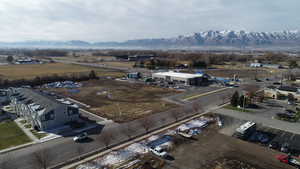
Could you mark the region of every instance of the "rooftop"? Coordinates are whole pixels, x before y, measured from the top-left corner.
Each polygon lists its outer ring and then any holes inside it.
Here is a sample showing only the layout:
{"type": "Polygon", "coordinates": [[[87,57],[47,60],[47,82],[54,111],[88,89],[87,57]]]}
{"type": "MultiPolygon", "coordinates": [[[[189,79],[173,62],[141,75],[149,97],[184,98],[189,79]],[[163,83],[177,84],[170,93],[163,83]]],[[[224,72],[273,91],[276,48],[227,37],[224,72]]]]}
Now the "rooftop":
{"type": "Polygon", "coordinates": [[[203,77],[203,74],[197,74],[183,73],[170,71],[168,72],[162,72],[154,73],[154,75],[167,76],[182,78],[192,78],[203,77]]]}
{"type": "Polygon", "coordinates": [[[243,133],[250,128],[256,124],[256,123],[249,121],[245,123],[235,130],[238,131],[236,132],[243,133]]]}

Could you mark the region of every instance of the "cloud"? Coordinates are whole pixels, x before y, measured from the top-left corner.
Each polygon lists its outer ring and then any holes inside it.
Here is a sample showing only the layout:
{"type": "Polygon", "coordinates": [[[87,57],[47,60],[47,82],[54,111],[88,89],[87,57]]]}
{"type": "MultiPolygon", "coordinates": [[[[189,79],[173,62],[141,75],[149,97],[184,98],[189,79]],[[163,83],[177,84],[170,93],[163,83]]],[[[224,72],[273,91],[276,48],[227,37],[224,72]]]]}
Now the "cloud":
{"type": "Polygon", "coordinates": [[[121,41],[129,39],[146,38],[171,37],[183,34],[215,29],[243,29],[255,31],[273,31],[285,29],[298,29],[300,22],[298,8],[300,5],[300,0],[252,0],[250,1],[240,0],[151,0],[62,0],[1,0],[0,5],[0,41],[41,40],[71,40],[75,39],[91,41],[121,41]]]}

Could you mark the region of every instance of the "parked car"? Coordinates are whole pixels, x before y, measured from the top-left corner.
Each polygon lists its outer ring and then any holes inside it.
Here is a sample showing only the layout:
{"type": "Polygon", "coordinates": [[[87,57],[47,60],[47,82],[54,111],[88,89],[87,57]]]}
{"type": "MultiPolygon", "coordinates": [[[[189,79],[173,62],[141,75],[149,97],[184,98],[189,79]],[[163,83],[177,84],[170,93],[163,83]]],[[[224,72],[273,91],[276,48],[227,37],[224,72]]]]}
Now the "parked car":
{"type": "Polygon", "coordinates": [[[289,144],[288,143],[284,143],[284,145],[283,143],[280,149],[281,152],[288,153],[289,151],[289,144]]]}
{"type": "Polygon", "coordinates": [[[255,132],[250,136],[249,141],[254,142],[259,142],[263,144],[267,144],[265,143],[269,142],[269,137],[265,134],[261,132],[257,132],[257,131],[255,132]]]}
{"type": "Polygon", "coordinates": [[[88,134],[85,132],[82,133],[74,137],[73,140],[74,141],[76,142],[81,141],[88,138],[88,134]]]}
{"type": "Polygon", "coordinates": [[[293,121],[294,119],[294,115],[289,114],[285,113],[278,113],[275,115],[281,119],[287,119],[285,120],[293,121]]]}
{"type": "Polygon", "coordinates": [[[274,141],[275,142],[271,142],[268,146],[270,148],[275,149],[279,149],[280,145],[278,142],[274,141]]]}
{"type": "Polygon", "coordinates": [[[293,116],[297,113],[295,111],[288,109],[285,110],[286,114],[287,114],[291,116],[293,116]]]}
{"type": "Polygon", "coordinates": [[[167,156],[167,152],[164,151],[161,147],[157,146],[158,147],[150,147],[150,149],[149,150],[154,154],[160,157],[164,157],[167,156]]]}
{"type": "Polygon", "coordinates": [[[293,157],[290,155],[279,155],[275,157],[280,161],[280,162],[294,166],[298,168],[300,168],[300,159],[295,157],[293,157]]]}

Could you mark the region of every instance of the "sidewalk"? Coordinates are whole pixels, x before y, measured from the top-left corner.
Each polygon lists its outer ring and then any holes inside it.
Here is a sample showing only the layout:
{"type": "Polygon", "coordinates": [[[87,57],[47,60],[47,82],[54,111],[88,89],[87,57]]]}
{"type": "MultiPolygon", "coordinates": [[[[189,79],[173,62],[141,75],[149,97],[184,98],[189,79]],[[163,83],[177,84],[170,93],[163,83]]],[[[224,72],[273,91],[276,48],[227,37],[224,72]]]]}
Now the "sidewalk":
{"type": "Polygon", "coordinates": [[[78,104],[83,106],[87,108],[90,108],[91,106],[76,100],[69,97],[67,98],[65,99],[67,99],[78,104]]]}
{"type": "Polygon", "coordinates": [[[20,129],[21,127],[21,129],[29,138],[35,142],[39,142],[39,139],[35,136],[33,135],[31,131],[23,126],[24,125],[20,123],[21,119],[17,119],[15,120],[14,120],[19,127],[20,129]]]}

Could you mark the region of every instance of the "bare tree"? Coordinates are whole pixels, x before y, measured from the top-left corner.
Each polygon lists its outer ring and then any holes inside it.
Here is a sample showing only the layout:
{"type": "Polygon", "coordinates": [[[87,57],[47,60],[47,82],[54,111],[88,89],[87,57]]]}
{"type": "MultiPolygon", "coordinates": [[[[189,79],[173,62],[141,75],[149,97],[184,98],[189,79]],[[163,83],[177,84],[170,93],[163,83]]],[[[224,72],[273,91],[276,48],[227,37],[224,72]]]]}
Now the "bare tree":
{"type": "Polygon", "coordinates": [[[192,103],[192,109],[194,113],[202,113],[203,111],[201,104],[199,102],[196,102],[192,103]]]}
{"type": "Polygon", "coordinates": [[[76,149],[76,153],[79,158],[80,161],[81,159],[81,155],[82,155],[84,151],[84,147],[80,144],[77,144],[76,149]]]}
{"type": "Polygon", "coordinates": [[[122,131],[130,140],[132,138],[135,130],[129,123],[126,123],[122,125],[122,131]]]}
{"type": "Polygon", "coordinates": [[[50,152],[49,150],[50,149],[42,148],[38,150],[33,153],[33,162],[38,169],[47,169],[50,165],[51,161],[52,163],[53,157],[50,152]]]}
{"type": "Polygon", "coordinates": [[[114,137],[113,136],[113,131],[111,130],[104,130],[100,135],[98,138],[98,140],[99,142],[104,144],[106,147],[106,148],[110,148],[108,147],[110,146],[112,142],[114,137]]]}
{"type": "Polygon", "coordinates": [[[180,111],[176,110],[172,110],[170,115],[171,115],[173,119],[177,122],[179,120],[180,116],[180,111]]]}
{"type": "Polygon", "coordinates": [[[247,93],[247,95],[250,101],[251,104],[252,102],[252,101],[255,96],[259,90],[261,88],[257,85],[245,85],[244,89],[247,93]]]}
{"type": "Polygon", "coordinates": [[[225,104],[227,97],[226,95],[222,95],[220,96],[222,100],[222,104],[225,104]]]}
{"type": "Polygon", "coordinates": [[[145,118],[140,119],[140,123],[141,127],[143,127],[144,130],[148,133],[149,133],[151,126],[152,128],[153,122],[149,117],[145,117],[145,118]]]}

